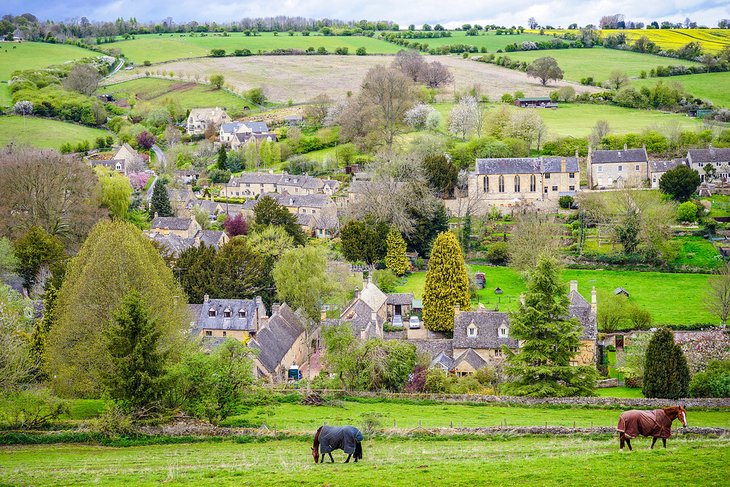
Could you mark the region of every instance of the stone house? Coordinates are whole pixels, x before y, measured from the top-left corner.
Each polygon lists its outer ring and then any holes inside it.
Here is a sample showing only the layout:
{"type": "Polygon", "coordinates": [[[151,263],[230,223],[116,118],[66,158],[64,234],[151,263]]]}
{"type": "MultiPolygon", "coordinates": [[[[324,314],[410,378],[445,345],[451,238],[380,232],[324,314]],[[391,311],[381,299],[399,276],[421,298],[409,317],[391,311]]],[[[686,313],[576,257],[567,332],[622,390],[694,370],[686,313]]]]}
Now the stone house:
{"type": "Polygon", "coordinates": [[[205,295],[202,305],[190,305],[196,318],[192,325],[193,335],[206,339],[211,338],[234,338],[245,343],[256,334],[266,320],[266,311],[261,296],[254,299],[212,299],[205,295]]]}
{"type": "Polygon", "coordinates": [[[400,316],[404,322],[404,326],[407,326],[407,322],[412,313],[413,303],[413,293],[389,293],[387,296],[387,303],[386,301],[387,308],[386,313],[388,321],[392,321],[394,316],[400,316]]]}
{"type": "Polygon", "coordinates": [[[271,317],[264,321],[256,333],[248,342],[248,346],[257,351],[254,361],[254,375],[259,378],[263,378],[273,382],[286,381],[289,368],[293,365],[301,366],[308,358],[308,339],[304,320],[292,310],[286,303],[280,305],[272,304],[271,317]]]}
{"type": "Polygon", "coordinates": [[[674,160],[667,160],[663,161],[655,160],[649,161],[649,170],[650,174],[651,188],[655,189],[659,188],[659,181],[665,172],[678,166],[684,163],[681,159],[676,159],[674,160]]]}
{"type": "Polygon", "coordinates": [[[362,339],[375,338],[383,338],[383,324],[387,319],[387,312],[386,308],[387,296],[373,283],[371,278],[363,282],[363,289],[356,291],[356,296],[343,310],[340,316],[340,322],[350,322],[355,336],[362,339]]]}
{"type": "Polygon", "coordinates": [[[706,149],[688,149],[687,163],[691,169],[695,170],[700,174],[701,182],[705,182],[706,175],[705,166],[712,166],[715,171],[715,178],[723,180],[727,180],[730,175],[730,148],[710,148],[706,149]]]}
{"type": "Polygon", "coordinates": [[[223,107],[215,107],[213,108],[196,108],[191,110],[188,116],[186,127],[188,135],[204,135],[209,126],[219,126],[232,120],[223,107]]]}
{"type": "Polygon", "coordinates": [[[274,199],[289,211],[297,216],[297,220],[307,234],[323,238],[331,238],[339,231],[339,221],[337,217],[337,208],[335,202],[328,196],[324,194],[315,194],[293,195],[285,193],[276,193],[262,194],[257,200],[248,200],[243,206],[245,216],[249,219],[253,219],[255,207],[262,198],[268,196],[274,199]]]}
{"type": "Polygon", "coordinates": [[[202,230],[199,224],[192,218],[166,217],[160,217],[156,216],[152,222],[150,230],[143,231],[147,237],[168,249],[172,256],[177,257],[186,249],[204,244],[211,247],[219,248],[229,241],[229,237],[223,231],[207,230],[202,230]]]}
{"type": "Polygon", "coordinates": [[[257,133],[246,133],[236,132],[231,139],[230,146],[231,150],[238,150],[251,141],[256,144],[257,147],[265,140],[269,142],[277,142],[277,135],[273,133],[265,133],[261,134],[257,133]]]}
{"type": "Polygon", "coordinates": [[[622,150],[593,150],[589,148],[587,160],[588,184],[589,189],[614,189],[628,187],[642,187],[650,178],[648,157],[645,147],[640,149],[628,149],[626,147],[622,150]]]}
{"type": "Polygon", "coordinates": [[[221,197],[254,197],[266,193],[287,193],[295,195],[318,194],[332,195],[339,189],[340,183],[334,180],[325,180],[305,175],[290,175],[285,172],[281,174],[265,173],[244,173],[230,180],[221,191],[221,197]]]}

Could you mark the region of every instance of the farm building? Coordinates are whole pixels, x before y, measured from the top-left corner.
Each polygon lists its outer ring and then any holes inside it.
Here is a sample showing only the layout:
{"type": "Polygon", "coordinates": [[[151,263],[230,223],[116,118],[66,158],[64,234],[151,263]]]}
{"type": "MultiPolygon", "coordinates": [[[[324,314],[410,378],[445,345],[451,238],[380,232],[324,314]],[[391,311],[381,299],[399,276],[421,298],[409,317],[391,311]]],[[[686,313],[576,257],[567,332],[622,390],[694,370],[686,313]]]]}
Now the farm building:
{"type": "Polygon", "coordinates": [[[526,108],[558,108],[558,104],[554,102],[548,97],[534,97],[530,98],[519,98],[515,100],[514,105],[519,107],[526,108]]]}

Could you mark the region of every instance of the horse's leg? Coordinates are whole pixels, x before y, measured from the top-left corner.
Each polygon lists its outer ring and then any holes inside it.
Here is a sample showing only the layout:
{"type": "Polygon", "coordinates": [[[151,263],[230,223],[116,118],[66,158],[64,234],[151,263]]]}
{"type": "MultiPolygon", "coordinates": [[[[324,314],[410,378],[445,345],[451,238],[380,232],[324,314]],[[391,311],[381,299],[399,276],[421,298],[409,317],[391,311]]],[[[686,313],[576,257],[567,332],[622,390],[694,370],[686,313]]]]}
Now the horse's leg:
{"type": "Polygon", "coordinates": [[[323,463],[325,458],[325,454],[323,453],[322,452],[320,459],[320,463],[323,463]]]}
{"type": "Polygon", "coordinates": [[[626,443],[629,449],[629,451],[632,451],[632,448],[631,443],[629,438],[627,437],[626,439],[626,443]]]}
{"type": "Polygon", "coordinates": [[[328,453],[331,460],[331,463],[334,463],[334,460],[331,454],[331,452],[328,453]]]}
{"type": "Polygon", "coordinates": [[[662,438],[663,446],[666,450],[666,438],[662,438]]]}
{"type": "MultiPolygon", "coordinates": [[[[344,463],[349,463],[350,459],[352,455],[350,454],[348,454],[348,456],[344,463]]],[[[357,461],[356,459],[355,461],[357,461]]]]}
{"type": "Polygon", "coordinates": [[[620,450],[622,451],[624,450],[625,442],[625,435],[622,431],[622,433],[620,433],[620,450]]]}
{"type": "Polygon", "coordinates": [[[658,438],[658,437],[654,436],[651,445],[651,449],[653,449],[656,442],[658,438]]]}

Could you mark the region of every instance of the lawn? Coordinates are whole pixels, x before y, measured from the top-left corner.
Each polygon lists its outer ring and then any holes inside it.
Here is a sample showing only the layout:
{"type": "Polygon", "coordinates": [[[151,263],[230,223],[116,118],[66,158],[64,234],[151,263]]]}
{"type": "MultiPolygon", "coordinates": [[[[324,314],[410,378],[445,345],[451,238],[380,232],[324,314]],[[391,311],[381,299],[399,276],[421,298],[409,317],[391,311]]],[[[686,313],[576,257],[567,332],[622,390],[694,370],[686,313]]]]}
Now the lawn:
{"type": "Polygon", "coordinates": [[[503,49],[508,45],[515,43],[521,44],[522,42],[529,41],[540,42],[552,39],[551,36],[540,35],[536,33],[528,33],[509,35],[497,35],[495,31],[481,31],[478,36],[467,36],[465,31],[452,31],[450,37],[427,39],[412,39],[411,42],[418,42],[427,44],[430,48],[448,45],[462,44],[475,46],[480,49],[484,46],[489,53],[494,53],[498,50],[503,49]]]}
{"type": "MultiPolygon", "coordinates": [[[[700,42],[705,50],[712,52],[718,52],[730,44],[730,32],[726,29],[715,29],[633,29],[611,30],[610,29],[599,31],[601,36],[612,35],[620,33],[626,35],[629,44],[633,44],[639,37],[645,36],[658,45],[661,49],[678,49],[691,42],[700,42]]],[[[545,31],[545,34],[569,32],[577,33],[577,31],[568,31],[564,30],[553,30],[545,31]]]]}
{"type": "MultiPolygon", "coordinates": [[[[562,276],[567,285],[568,280],[578,280],[580,293],[589,300],[591,285],[597,287],[599,307],[601,298],[609,294],[617,287],[624,287],[630,294],[630,299],[650,312],[657,325],[670,324],[718,323],[718,319],[705,310],[705,305],[708,274],[682,274],[630,271],[565,269],[562,276]]],[[[484,272],[486,277],[486,288],[478,292],[478,300],[489,309],[494,309],[498,304],[501,311],[510,311],[517,308],[519,296],[526,289],[523,281],[512,268],[470,265],[470,273],[478,271],[484,272]],[[495,295],[494,290],[498,287],[504,292],[501,296],[495,295]]],[[[398,287],[397,292],[413,292],[420,300],[425,280],[425,272],[416,272],[411,275],[403,286],[398,287]]]]}
{"type": "Polygon", "coordinates": [[[0,81],[0,107],[9,107],[12,101],[9,86],[6,81],[0,81]]]}
{"type": "Polygon", "coordinates": [[[347,47],[350,55],[354,55],[357,48],[365,46],[367,53],[380,54],[396,54],[402,47],[378,39],[360,36],[324,36],[313,33],[308,36],[303,36],[298,32],[293,37],[283,32],[276,36],[271,33],[262,33],[256,36],[246,36],[241,33],[230,33],[229,36],[210,34],[204,37],[181,34],[147,35],[137,35],[136,39],[116,42],[108,47],[120,49],[128,59],[137,64],[142,64],[145,60],[156,63],[179,59],[209,56],[211,49],[224,49],[229,54],[238,49],[249,49],[253,54],[276,49],[296,49],[305,50],[309,47],[317,48],[321,46],[332,52],[339,47],[347,47]]]}
{"type": "Polygon", "coordinates": [[[366,438],[363,444],[363,462],[344,464],[342,451],[332,454],[338,463],[314,464],[310,452],[310,439],[292,439],[241,443],[230,441],[117,448],[88,445],[55,445],[6,447],[0,450],[0,483],[7,485],[80,485],[99,484],[116,486],[173,484],[178,485],[258,485],[359,486],[386,485],[399,486],[430,485],[470,486],[477,485],[541,485],[545,486],[586,485],[635,485],[640,482],[660,485],[726,485],[730,448],[729,439],[670,439],[667,449],[648,450],[648,440],[636,440],[634,453],[619,453],[615,438],[567,437],[529,437],[456,440],[419,438],[366,438]]]}
{"type": "MultiPolygon", "coordinates": [[[[697,97],[711,101],[713,104],[724,107],[730,107],[730,72],[724,72],[720,73],[708,73],[678,76],[662,78],[665,83],[678,83],[682,85],[687,92],[697,97]]],[[[658,80],[656,79],[645,79],[633,80],[632,84],[639,87],[643,86],[652,85],[658,80]]]]}
{"type": "Polygon", "coordinates": [[[720,254],[713,244],[708,240],[702,237],[690,236],[676,237],[672,240],[679,243],[679,254],[677,258],[674,262],[675,265],[683,266],[698,267],[712,269],[722,265],[723,260],[720,254]]]}
{"type": "Polygon", "coordinates": [[[596,395],[602,397],[629,398],[643,398],[644,396],[640,388],[616,387],[612,387],[608,388],[602,388],[596,389],[596,395]]]}
{"type": "Polygon", "coordinates": [[[68,61],[89,57],[98,57],[100,54],[79,47],[61,44],[56,44],[29,42],[21,43],[0,43],[0,80],[8,80],[13,71],[20,70],[44,68],[53,65],[62,64],[68,61]]]}
{"type": "Polygon", "coordinates": [[[538,58],[548,56],[555,58],[563,71],[566,80],[579,81],[583,78],[591,76],[597,81],[605,81],[613,70],[622,70],[630,77],[638,77],[643,69],[647,73],[656,66],[681,65],[690,66],[699,64],[693,62],[647,54],[597,47],[590,49],[567,49],[543,51],[526,51],[506,53],[504,55],[512,59],[529,62],[538,58]]]}
{"type": "Polygon", "coordinates": [[[43,148],[53,148],[57,149],[67,141],[73,144],[88,140],[92,145],[97,137],[110,135],[109,131],[84,126],[50,119],[14,116],[0,116],[0,147],[4,147],[11,142],[22,145],[28,145],[43,148]]]}
{"type": "Polygon", "coordinates": [[[193,82],[175,81],[157,78],[141,78],[133,80],[104,86],[99,89],[99,93],[106,93],[114,95],[115,100],[126,102],[131,94],[136,94],[140,106],[149,105],[161,106],[171,101],[179,104],[184,109],[218,106],[227,108],[234,117],[243,113],[244,107],[255,108],[253,104],[244,98],[222,89],[216,89],[212,86],[193,82]]]}

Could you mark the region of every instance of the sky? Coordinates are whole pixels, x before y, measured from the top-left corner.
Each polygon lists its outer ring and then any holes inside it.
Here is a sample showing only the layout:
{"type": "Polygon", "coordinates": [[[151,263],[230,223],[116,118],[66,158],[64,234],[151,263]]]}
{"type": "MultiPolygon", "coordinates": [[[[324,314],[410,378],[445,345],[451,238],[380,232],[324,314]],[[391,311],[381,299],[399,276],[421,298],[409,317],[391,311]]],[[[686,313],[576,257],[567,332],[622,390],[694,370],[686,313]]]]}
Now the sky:
{"type": "Polygon", "coordinates": [[[455,27],[465,23],[475,23],[505,25],[526,25],[529,18],[534,17],[540,24],[566,27],[573,22],[583,25],[590,23],[597,24],[601,16],[622,13],[627,20],[649,22],[653,20],[681,22],[687,17],[701,25],[715,27],[719,19],[730,18],[730,0],[589,0],[563,0],[537,2],[533,0],[447,0],[369,0],[360,2],[349,0],[247,0],[243,1],[157,0],[153,2],[138,0],[67,0],[63,1],[37,0],[3,0],[0,6],[0,15],[30,12],[43,20],[64,20],[69,18],[85,16],[93,21],[113,20],[119,17],[127,18],[134,17],[143,22],[158,22],[170,16],[176,23],[193,20],[226,22],[247,17],[260,17],[281,15],[317,18],[334,18],[342,20],[393,20],[403,28],[409,24],[440,23],[448,27],[455,27]]]}

